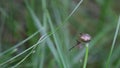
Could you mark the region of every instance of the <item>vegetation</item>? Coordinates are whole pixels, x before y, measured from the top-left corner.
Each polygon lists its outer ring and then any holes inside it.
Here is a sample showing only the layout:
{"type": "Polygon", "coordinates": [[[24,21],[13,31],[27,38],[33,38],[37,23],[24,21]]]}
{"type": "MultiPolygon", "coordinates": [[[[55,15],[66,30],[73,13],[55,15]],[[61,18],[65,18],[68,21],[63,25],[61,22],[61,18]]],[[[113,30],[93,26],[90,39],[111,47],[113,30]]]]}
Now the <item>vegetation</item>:
{"type": "Polygon", "coordinates": [[[1,0],[0,5],[0,68],[119,68],[120,66],[120,58],[119,60],[120,54],[120,41],[119,43],[120,37],[119,29],[120,23],[120,19],[119,12],[120,14],[119,0],[114,1],[110,0],[1,0]],[[74,47],[70,52],[69,49],[77,44],[76,40],[79,39],[79,33],[86,33],[91,35],[91,41],[88,43],[83,44],[79,46],[74,47]]]}

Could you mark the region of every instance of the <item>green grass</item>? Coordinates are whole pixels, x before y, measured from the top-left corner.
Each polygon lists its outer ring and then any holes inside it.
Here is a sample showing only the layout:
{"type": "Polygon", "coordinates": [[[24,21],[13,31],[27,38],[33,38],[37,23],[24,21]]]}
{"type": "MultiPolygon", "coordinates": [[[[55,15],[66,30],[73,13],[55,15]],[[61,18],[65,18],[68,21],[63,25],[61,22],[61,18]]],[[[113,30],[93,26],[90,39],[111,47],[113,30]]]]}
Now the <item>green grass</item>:
{"type": "Polygon", "coordinates": [[[84,61],[83,68],[86,68],[88,56],[89,48],[89,43],[88,43],[84,46],[86,47],[86,51],[84,61]]]}
{"type": "MultiPolygon", "coordinates": [[[[78,1],[74,0],[35,0],[31,1],[25,0],[23,1],[1,1],[0,6],[0,59],[0,68],[53,68],[104,68],[119,68],[120,61],[119,59],[120,55],[119,53],[120,49],[119,40],[120,40],[119,27],[120,19],[116,13],[116,12],[120,10],[114,10],[113,4],[111,0],[102,1],[94,0],[95,1],[81,0],[78,1]],[[78,36],[81,32],[90,34],[92,37],[92,39],[89,44],[89,52],[87,47],[84,44],[82,48],[77,48],[77,46],[70,51],[69,50],[72,46],[76,45],[76,41],[79,37],[78,36]],[[118,25],[117,23],[118,20],[118,25]]],[[[115,8],[119,7],[120,6],[116,6],[115,8]]]]}
{"type": "Polygon", "coordinates": [[[111,68],[109,66],[112,53],[115,45],[118,34],[118,32],[120,28],[120,15],[119,18],[117,26],[114,37],[113,41],[109,55],[106,65],[106,68],[111,68]]]}

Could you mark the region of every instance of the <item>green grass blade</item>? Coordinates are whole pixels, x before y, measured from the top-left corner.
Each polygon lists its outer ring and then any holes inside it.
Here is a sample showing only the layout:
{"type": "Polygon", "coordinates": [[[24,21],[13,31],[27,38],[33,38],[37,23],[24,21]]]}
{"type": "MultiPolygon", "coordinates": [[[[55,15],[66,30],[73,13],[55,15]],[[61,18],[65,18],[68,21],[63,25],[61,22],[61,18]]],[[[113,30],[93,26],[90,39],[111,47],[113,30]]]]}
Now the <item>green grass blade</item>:
{"type": "Polygon", "coordinates": [[[46,35],[45,35],[41,37],[38,42],[24,51],[20,53],[12,58],[0,64],[0,66],[2,66],[7,63],[13,60],[23,54],[35,47],[39,44],[45,39],[46,39],[46,35]]]}
{"type": "Polygon", "coordinates": [[[40,32],[38,31],[36,32],[24,40],[19,43],[15,45],[11,48],[9,48],[9,49],[5,51],[0,54],[0,57],[7,53],[8,52],[15,49],[16,48],[20,46],[32,38],[40,32]]]}
{"type": "Polygon", "coordinates": [[[31,9],[27,1],[25,2],[26,4],[26,6],[33,20],[34,20],[35,26],[37,26],[38,30],[41,30],[42,28],[41,22],[39,18],[38,20],[38,17],[37,17],[32,9],[32,7],[31,9]]]}
{"type": "MultiPolygon", "coordinates": [[[[32,11],[27,2],[26,1],[27,8],[28,6],[28,11],[29,11],[32,18],[35,24],[36,22],[39,23],[39,24],[36,25],[38,29],[38,30],[42,27],[42,31],[43,32],[40,32],[42,35],[47,34],[46,29],[44,26],[43,28],[42,25],[41,25],[39,20],[33,11],[32,11]],[[36,20],[36,18],[37,18],[37,19],[36,20]],[[37,26],[38,25],[40,26],[37,26]]],[[[53,44],[53,43],[49,37],[50,36],[53,34],[48,34],[50,35],[46,36],[47,40],[46,38],[46,44],[47,42],[48,46],[55,57],[55,58],[59,64],[60,62],[59,57],[53,44]]]]}
{"type": "MultiPolygon", "coordinates": [[[[59,54],[62,61],[62,63],[64,67],[65,68],[67,68],[65,60],[63,56],[63,53],[60,46],[61,46],[60,42],[58,41],[60,41],[57,35],[55,34],[53,34],[53,37],[57,48],[58,54],[59,54]]],[[[54,27],[50,18],[49,12],[48,14],[47,12],[48,21],[49,21],[52,32],[55,32],[54,27]]]]}
{"type": "Polygon", "coordinates": [[[86,51],[84,61],[83,68],[86,68],[88,56],[89,48],[89,43],[87,43],[85,47],[86,47],[86,51]]]}
{"type": "Polygon", "coordinates": [[[120,15],[119,18],[117,26],[114,37],[113,41],[109,55],[107,60],[106,67],[107,68],[109,68],[109,65],[111,57],[115,44],[118,33],[120,25],[120,15]]]}
{"type": "MultiPolygon", "coordinates": [[[[111,58],[112,58],[110,63],[110,67],[113,66],[117,59],[119,59],[120,53],[120,46],[119,44],[115,50],[114,50],[112,55],[111,58]]],[[[117,65],[116,64],[116,66],[117,66],[117,65]]]]}
{"type": "Polygon", "coordinates": [[[25,62],[25,58],[26,59],[34,52],[32,51],[30,52],[20,61],[15,65],[12,67],[10,68],[17,68],[19,64],[20,65],[24,60],[25,62]]]}

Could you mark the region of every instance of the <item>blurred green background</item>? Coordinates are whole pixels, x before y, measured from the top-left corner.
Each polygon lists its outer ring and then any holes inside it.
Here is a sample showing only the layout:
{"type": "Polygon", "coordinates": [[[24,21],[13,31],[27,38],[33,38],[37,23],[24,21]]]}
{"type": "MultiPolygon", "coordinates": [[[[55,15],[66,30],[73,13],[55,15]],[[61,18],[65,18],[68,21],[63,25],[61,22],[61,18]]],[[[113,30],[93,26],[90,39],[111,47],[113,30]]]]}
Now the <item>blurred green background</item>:
{"type": "MultiPolygon", "coordinates": [[[[76,45],[76,41],[78,38],[79,33],[81,33],[81,32],[90,34],[92,37],[92,39],[89,46],[89,55],[87,64],[87,68],[105,68],[106,61],[107,61],[110,50],[117,25],[119,13],[120,13],[120,0],[83,0],[82,5],[81,3],[78,9],[73,13],[71,17],[68,17],[72,11],[76,8],[76,5],[81,1],[79,0],[0,0],[0,68],[7,68],[11,67],[15,68],[82,68],[84,60],[85,47],[80,48],[76,47],[71,51],[69,53],[68,49],[75,45],[76,45]]],[[[114,50],[109,63],[111,68],[120,68],[120,40],[120,34],[119,32],[115,45],[114,50]]]]}

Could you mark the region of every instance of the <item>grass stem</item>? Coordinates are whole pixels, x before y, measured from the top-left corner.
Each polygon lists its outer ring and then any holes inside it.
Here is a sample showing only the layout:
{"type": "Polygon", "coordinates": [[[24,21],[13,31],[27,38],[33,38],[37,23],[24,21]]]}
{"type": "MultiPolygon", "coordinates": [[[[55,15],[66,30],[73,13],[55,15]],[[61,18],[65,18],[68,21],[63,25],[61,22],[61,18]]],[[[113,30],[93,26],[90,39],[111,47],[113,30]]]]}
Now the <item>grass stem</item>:
{"type": "Polygon", "coordinates": [[[115,45],[116,40],[118,33],[120,25],[120,15],[119,17],[118,24],[117,25],[114,37],[113,41],[109,55],[107,60],[106,67],[107,68],[109,68],[110,59],[115,45]]]}
{"type": "Polygon", "coordinates": [[[85,55],[83,68],[86,68],[88,57],[88,53],[89,47],[88,49],[89,43],[88,43],[84,46],[86,46],[86,51],[85,55]]]}

